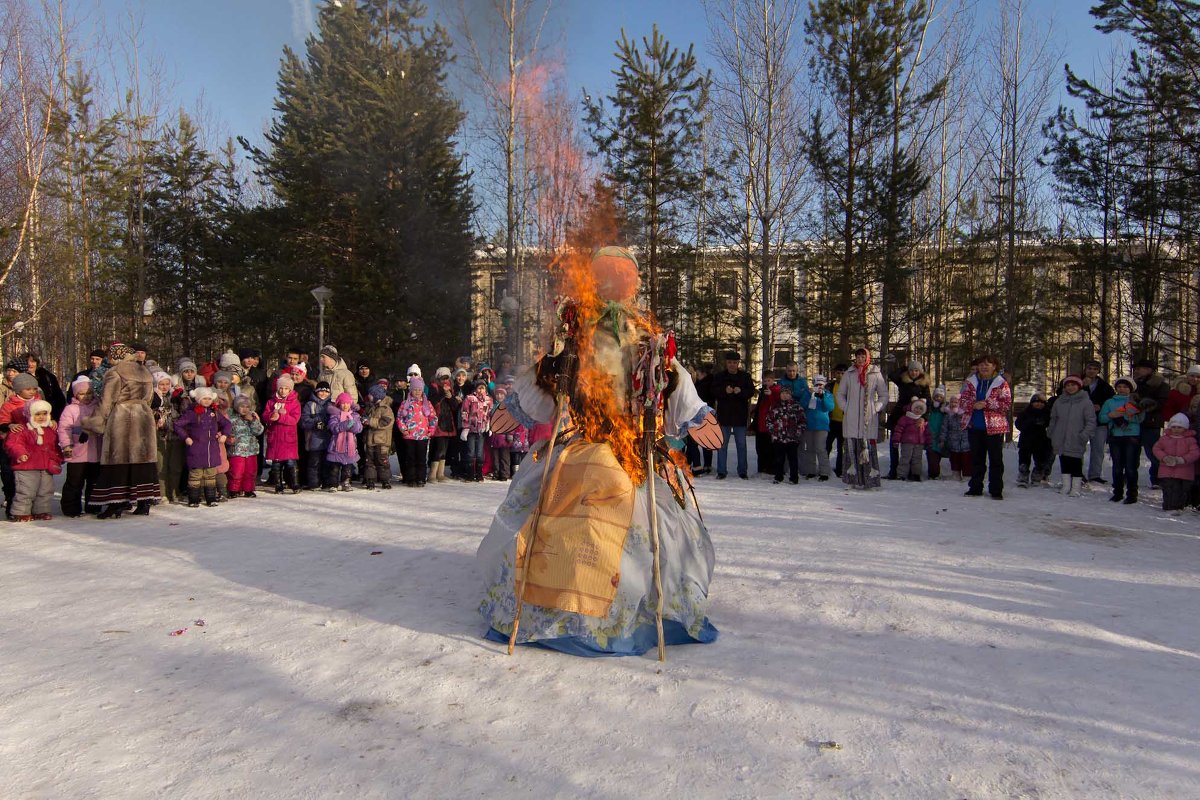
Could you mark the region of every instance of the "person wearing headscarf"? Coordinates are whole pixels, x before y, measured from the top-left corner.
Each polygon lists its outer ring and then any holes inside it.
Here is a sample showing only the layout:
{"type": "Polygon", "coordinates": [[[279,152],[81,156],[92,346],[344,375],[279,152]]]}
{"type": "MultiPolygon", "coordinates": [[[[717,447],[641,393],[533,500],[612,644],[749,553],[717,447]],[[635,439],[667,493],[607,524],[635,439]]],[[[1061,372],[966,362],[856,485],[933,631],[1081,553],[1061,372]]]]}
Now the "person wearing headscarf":
{"type": "Polygon", "coordinates": [[[108,349],[109,370],[105,373],[99,407],[83,421],[82,426],[91,434],[103,435],[99,470],[92,496],[93,503],[106,506],[98,516],[105,519],[119,516],[133,504],[136,515],[149,515],[151,503],[160,498],[158,475],[155,417],[151,405],[155,390],[152,374],[138,361],[135,351],[118,341],[108,349]]]}
{"type": "Polygon", "coordinates": [[[837,403],[843,410],[842,426],[847,454],[843,469],[842,481],[851,487],[860,489],[877,488],[881,485],[876,445],[879,433],[879,416],[888,403],[887,385],[881,372],[872,362],[870,352],[865,348],[858,348],[854,354],[854,364],[843,376],[838,386],[837,403]]]}

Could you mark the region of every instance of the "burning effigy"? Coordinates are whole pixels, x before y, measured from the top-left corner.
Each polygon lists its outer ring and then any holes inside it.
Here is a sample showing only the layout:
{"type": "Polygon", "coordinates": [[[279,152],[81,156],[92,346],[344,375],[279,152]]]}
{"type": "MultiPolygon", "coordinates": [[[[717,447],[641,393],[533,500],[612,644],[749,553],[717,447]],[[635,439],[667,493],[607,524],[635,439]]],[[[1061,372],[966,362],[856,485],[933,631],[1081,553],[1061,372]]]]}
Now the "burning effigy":
{"type": "Polygon", "coordinates": [[[660,660],[666,645],[714,642],[718,632],[706,616],[707,593],[716,557],[694,495],[686,460],[668,444],[690,434],[701,446],[717,447],[721,435],[711,409],[700,399],[687,372],[675,358],[675,341],[637,307],[638,269],[633,255],[621,247],[603,247],[590,257],[569,255],[558,263],[561,292],[555,303],[557,325],[551,350],[519,376],[492,425],[494,433],[515,424],[551,430],[526,456],[476,555],[487,585],[480,611],[489,626],[487,637],[510,644],[532,644],[585,656],[642,654],[657,646],[660,660]]]}

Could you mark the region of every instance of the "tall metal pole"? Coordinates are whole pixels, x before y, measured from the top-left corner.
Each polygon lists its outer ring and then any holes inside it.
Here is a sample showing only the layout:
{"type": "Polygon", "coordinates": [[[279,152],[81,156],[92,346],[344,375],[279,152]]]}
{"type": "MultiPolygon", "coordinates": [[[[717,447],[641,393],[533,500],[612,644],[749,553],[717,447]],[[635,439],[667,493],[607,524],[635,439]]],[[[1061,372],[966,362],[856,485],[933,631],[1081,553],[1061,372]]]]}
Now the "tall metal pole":
{"type": "Polygon", "coordinates": [[[319,303],[319,331],[318,354],[323,350],[324,330],[324,317],[325,303],[319,303]]]}

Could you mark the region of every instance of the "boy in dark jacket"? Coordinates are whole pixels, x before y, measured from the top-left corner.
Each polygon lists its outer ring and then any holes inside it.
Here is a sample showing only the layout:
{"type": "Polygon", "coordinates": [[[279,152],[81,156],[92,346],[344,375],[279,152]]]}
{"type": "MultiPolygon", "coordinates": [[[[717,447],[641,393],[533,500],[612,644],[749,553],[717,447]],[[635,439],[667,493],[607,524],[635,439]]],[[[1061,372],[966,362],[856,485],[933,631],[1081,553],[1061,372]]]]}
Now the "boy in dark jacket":
{"type": "Polygon", "coordinates": [[[1054,454],[1048,431],[1049,427],[1051,410],[1044,395],[1035,392],[1027,406],[1015,419],[1015,425],[1020,434],[1018,445],[1019,471],[1018,486],[1027,487],[1033,484],[1047,483],[1053,464],[1054,454]]]}
{"type": "Polygon", "coordinates": [[[783,383],[780,387],[780,399],[767,413],[766,424],[771,440],[776,448],[774,483],[781,484],[783,480],[785,460],[788,468],[790,482],[796,485],[799,481],[799,469],[798,446],[803,437],[806,425],[806,415],[800,403],[793,398],[791,386],[783,383]]]}

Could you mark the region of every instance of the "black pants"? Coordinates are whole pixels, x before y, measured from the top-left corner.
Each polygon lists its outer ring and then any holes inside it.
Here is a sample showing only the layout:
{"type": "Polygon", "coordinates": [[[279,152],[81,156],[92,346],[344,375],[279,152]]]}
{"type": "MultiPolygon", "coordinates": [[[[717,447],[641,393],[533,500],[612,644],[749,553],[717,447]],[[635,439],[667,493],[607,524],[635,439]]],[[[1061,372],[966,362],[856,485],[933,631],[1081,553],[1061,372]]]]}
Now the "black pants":
{"type": "Polygon", "coordinates": [[[1138,436],[1112,436],[1110,431],[1109,444],[1113,465],[1112,470],[1113,474],[1112,483],[1114,495],[1121,496],[1128,492],[1128,496],[1136,498],[1138,491],[1138,472],[1141,448],[1141,444],[1138,436]]]}
{"type": "Polygon", "coordinates": [[[305,470],[306,486],[310,489],[314,489],[335,484],[337,479],[330,478],[324,451],[308,451],[309,457],[305,470]]]}
{"type": "Polygon", "coordinates": [[[799,471],[798,442],[790,443],[775,443],[775,461],[774,476],[776,481],[782,481],[784,474],[785,460],[788,471],[788,477],[792,483],[797,483],[799,478],[799,471]]]}
{"type": "Polygon", "coordinates": [[[836,441],[837,447],[837,453],[834,468],[834,473],[840,477],[843,469],[843,452],[844,442],[842,421],[831,420],[829,431],[826,441],[826,453],[830,454],[836,441]]]}
{"type": "MultiPolygon", "coordinates": [[[[1031,461],[1033,466],[1033,476],[1037,479],[1048,477],[1052,470],[1053,464],[1053,449],[1049,442],[1042,441],[1032,444],[1018,443],[1018,462],[1022,473],[1029,471],[1031,461]]],[[[1063,475],[1067,474],[1064,466],[1063,475]]]]}
{"type": "Polygon", "coordinates": [[[448,446],[453,437],[439,436],[435,436],[430,439],[430,443],[429,452],[430,450],[429,462],[445,461],[447,457],[448,446]]]}
{"type": "Polygon", "coordinates": [[[99,462],[82,462],[80,463],[67,463],[64,481],[61,494],[61,509],[64,516],[76,517],[84,513],[99,513],[99,507],[93,507],[90,501],[93,486],[99,471],[99,462]]]}
{"type": "Polygon", "coordinates": [[[778,470],[777,460],[778,456],[775,446],[767,432],[755,432],[755,447],[759,473],[776,474],[778,470]]]}
{"type": "Polygon", "coordinates": [[[370,445],[365,455],[364,478],[365,482],[372,483],[388,484],[391,480],[390,457],[390,445],[370,445]]]}
{"type": "Polygon", "coordinates": [[[1064,477],[1071,476],[1083,479],[1083,458],[1071,456],[1061,455],[1059,458],[1061,471],[1064,477]]]}
{"type": "Polygon", "coordinates": [[[1160,484],[1163,496],[1163,511],[1182,510],[1188,503],[1192,482],[1185,479],[1160,477],[1160,484]]]}
{"type": "Polygon", "coordinates": [[[510,452],[509,448],[493,448],[491,451],[492,463],[492,475],[495,480],[507,480],[511,479],[512,475],[510,452]]]}
{"type": "Polygon", "coordinates": [[[968,489],[975,494],[982,494],[985,473],[988,479],[988,491],[993,496],[1002,496],[1004,468],[1002,456],[1003,451],[1004,434],[989,434],[984,430],[971,428],[968,432],[972,462],[972,473],[968,489]]]}
{"type": "Polygon", "coordinates": [[[407,485],[423,485],[427,480],[429,440],[404,439],[403,447],[404,455],[404,480],[407,485]]]}

